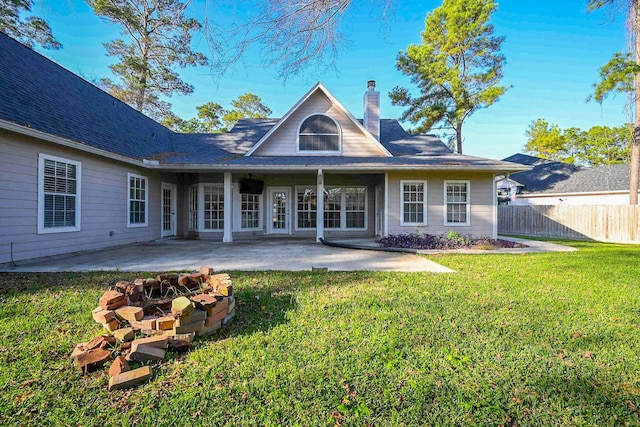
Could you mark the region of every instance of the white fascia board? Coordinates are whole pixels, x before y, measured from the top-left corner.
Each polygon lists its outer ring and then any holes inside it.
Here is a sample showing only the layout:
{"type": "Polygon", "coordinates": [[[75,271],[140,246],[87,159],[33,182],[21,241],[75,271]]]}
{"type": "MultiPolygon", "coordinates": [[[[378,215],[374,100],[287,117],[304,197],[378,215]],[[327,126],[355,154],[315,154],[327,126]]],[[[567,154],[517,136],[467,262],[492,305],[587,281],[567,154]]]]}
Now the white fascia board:
{"type": "Polygon", "coordinates": [[[144,162],[125,156],[113,153],[85,144],[77,142],[41,131],[0,119],[0,128],[5,129],[20,134],[33,137],[42,140],[54,143],[63,146],[79,150],[85,152],[112,159],[121,162],[141,167],[147,166],[144,162]]]}
{"type": "MultiPolygon", "coordinates": [[[[532,198],[548,198],[566,196],[585,196],[612,195],[629,194],[629,190],[612,190],[610,191],[604,190],[602,191],[578,192],[556,193],[539,193],[517,194],[517,199],[532,198]]],[[[639,192],[640,195],[640,189],[639,192]]]]}
{"type": "Polygon", "coordinates": [[[282,124],[305,102],[318,90],[322,91],[332,103],[352,121],[354,125],[360,129],[368,140],[384,153],[386,157],[393,157],[391,153],[361,124],[358,121],[337,99],[321,82],[317,82],[268,132],[244,155],[247,156],[251,156],[282,124]]]}

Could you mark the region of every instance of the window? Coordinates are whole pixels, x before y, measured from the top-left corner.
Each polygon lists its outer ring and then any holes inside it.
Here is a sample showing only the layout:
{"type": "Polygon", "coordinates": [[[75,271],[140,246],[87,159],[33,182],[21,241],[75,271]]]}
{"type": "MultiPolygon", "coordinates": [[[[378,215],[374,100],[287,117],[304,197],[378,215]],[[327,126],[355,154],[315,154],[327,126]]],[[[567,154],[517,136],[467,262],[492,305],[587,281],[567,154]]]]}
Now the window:
{"type": "Polygon", "coordinates": [[[189,229],[194,230],[198,230],[198,185],[193,185],[189,187],[189,229]]]}
{"type": "Polygon", "coordinates": [[[310,228],[316,228],[317,214],[317,197],[315,188],[297,188],[297,227],[301,229],[310,228]]]}
{"type": "Polygon", "coordinates": [[[132,227],[139,226],[146,226],[148,214],[147,210],[148,200],[148,179],[143,176],[131,174],[128,174],[129,187],[128,204],[128,226],[132,227]]]}
{"type": "Polygon", "coordinates": [[[365,228],[366,197],[366,187],[347,187],[345,191],[346,227],[347,228],[365,228]]]}
{"type": "Polygon", "coordinates": [[[426,195],[427,187],[427,181],[401,181],[401,225],[427,225],[427,199],[426,195]]]}
{"type": "Polygon", "coordinates": [[[325,188],[324,205],[324,227],[328,229],[335,228],[341,228],[341,219],[342,193],[341,188],[325,188]]]}
{"type": "MultiPolygon", "coordinates": [[[[323,221],[325,229],[366,229],[367,187],[326,187],[324,193],[324,216],[323,221]]],[[[303,229],[317,228],[317,200],[316,187],[296,187],[297,207],[297,229],[303,229]]]]}
{"type": "Polygon", "coordinates": [[[80,231],[80,185],[81,163],[40,153],[38,167],[38,233],[44,233],[80,231]]]}
{"type": "Polygon", "coordinates": [[[260,229],[260,206],[261,194],[241,194],[241,229],[260,229]]]}
{"type": "Polygon", "coordinates": [[[327,152],[340,152],[340,130],[337,123],[330,117],[323,115],[312,115],[304,120],[300,127],[298,138],[298,151],[327,152]]]}
{"type": "Polygon", "coordinates": [[[445,225],[470,225],[469,220],[469,213],[470,209],[469,198],[469,181],[445,181],[445,200],[446,208],[445,225]]]}
{"type": "Polygon", "coordinates": [[[203,186],[204,200],[204,229],[209,230],[220,230],[224,229],[224,193],[223,186],[218,184],[203,186]]]}

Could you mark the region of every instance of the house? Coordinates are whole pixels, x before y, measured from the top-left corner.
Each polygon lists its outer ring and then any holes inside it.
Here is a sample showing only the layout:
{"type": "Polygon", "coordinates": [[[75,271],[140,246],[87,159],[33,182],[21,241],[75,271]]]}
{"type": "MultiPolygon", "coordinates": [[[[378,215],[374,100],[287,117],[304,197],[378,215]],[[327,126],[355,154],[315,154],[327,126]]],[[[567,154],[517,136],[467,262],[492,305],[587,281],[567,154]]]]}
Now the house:
{"type": "Polygon", "coordinates": [[[520,164],[454,154],[434,135],[408,135],[397,121],[379,118],[379,94],[371,80],[364,94],[364,118],[358,121],[322,83],[315,84],[280,119],[243,119],[226,134],[176,134],[51,61],[0,33],[0,204],[0,263],[172,237],[206,238],[227,242],[239,239],[294,237],[313,239],[371,237],[406,232],[445,233],[452,229],[466,235],[496,236],[495,176],[529,169],[520,164]]]}
{"type": "Polygon", "coordinates": [[[533,167],[532,169],[498,177],[497,185],[499,194],[503,193],[504,201],[513,205],[552,205],[563,204],[600,205],[624,205],[629,203],[630,164],[605,165],[590,167],[584,167],[522,154],[516,154],[502,160],[517,163],[533,167]]]}

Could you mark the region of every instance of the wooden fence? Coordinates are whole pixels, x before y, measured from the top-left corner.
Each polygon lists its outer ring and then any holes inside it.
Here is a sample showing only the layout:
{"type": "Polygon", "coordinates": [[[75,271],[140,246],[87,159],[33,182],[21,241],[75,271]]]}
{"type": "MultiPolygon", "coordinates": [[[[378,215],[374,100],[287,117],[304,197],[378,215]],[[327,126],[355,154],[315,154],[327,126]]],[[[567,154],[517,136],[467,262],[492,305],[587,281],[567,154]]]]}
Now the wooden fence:
{"type": "Polygon", "coordinates": [[[500,205],[498,209],[498,233],[560,238],[579,239],[626,243],[640,243],[640,206],[622,205],[532,205],[528,206],[516,205],[500,205]]]}

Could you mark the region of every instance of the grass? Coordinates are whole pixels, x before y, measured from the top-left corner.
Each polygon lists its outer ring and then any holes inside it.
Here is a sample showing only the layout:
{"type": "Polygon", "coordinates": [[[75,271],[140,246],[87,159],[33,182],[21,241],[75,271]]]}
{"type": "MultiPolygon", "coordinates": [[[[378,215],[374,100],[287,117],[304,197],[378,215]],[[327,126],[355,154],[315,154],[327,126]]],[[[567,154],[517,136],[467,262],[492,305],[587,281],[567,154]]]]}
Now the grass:
{"type": "Polygon", "coordinates": [[[231,272],[238,300],[237,315],[231,325],[210,338],[197,340],[190,353],[172,357],[156,369],[152,382],[132,390],[108,393],[106,369],[81,377],[68,358],[74,345],[102,333],[89,313],[106,287],[118,280],[147,275],[130,273],[0,274],[0,426],[91,425],[322,426],[509,425],[562,426],[589,425],[640,425],[640,279],[637,274],[640,246],[576,242],[577,252],[517,255],[444,255],[431,258],[457,271],[451,274],[264,272],[231,272]]]}

